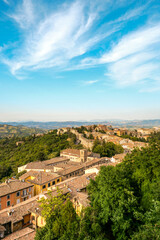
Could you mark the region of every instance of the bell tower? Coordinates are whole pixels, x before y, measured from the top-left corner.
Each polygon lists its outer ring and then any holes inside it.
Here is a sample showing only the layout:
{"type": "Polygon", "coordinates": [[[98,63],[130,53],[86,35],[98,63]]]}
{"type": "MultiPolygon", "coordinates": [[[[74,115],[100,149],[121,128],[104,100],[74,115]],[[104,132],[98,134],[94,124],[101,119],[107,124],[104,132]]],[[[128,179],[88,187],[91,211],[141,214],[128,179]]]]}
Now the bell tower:
{"type": "Polygon", "coordinates": [[[87,161],[87,157],[88,153],[87,155],[88,151],[85,149],[81,150],[80,151],[80,159],[82,163],[83,161],[83,163],[87,161]]]}

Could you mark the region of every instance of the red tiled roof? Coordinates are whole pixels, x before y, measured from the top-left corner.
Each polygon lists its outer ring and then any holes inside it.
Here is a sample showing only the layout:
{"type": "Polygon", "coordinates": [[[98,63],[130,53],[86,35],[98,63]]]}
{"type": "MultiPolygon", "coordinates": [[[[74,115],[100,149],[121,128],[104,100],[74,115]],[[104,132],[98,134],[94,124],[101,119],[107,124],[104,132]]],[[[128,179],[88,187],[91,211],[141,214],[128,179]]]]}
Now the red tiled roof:
{"type": "Polygon", "coordinates": [[[30,213],[29,210],[33,205],[37,202],[38,196],[34,196],[36,197],[33,197],[16,205],[12,207],[7,208],[0,211],[0,224],[3,225],[6,223],[11,222],[13,222],[14,223],[24,219],[22,217],[30,213]],[[7,214],[10,213],[12,214],[7,214]]]}
{"type": "Polygon", "coordinates": [[[28,227],[23,229],[22,229],[11,234],[4,238],[4,240],[34,240],[36,233],[36,231],[28,227]]]}
{"type": "Polygon", "coordinates": [[[22,182],[18,180],[8,180],[10,181],[0,184],[0,197],[4,196],[8,194],[10,194],[17,191],[28,188],[33,186],[34,185],[26,182],[22,182]]]}
{"type": "Polygon", "coordinates": [[[28,179],[27,181],[35,184],[41,185],[48,182],[60,177],[61,176],[55,173],[46,172],[40,171],[41,172],[34,171],[30,171],[26,173],[21,176],[20,179],[26,180],[25,179],[30,176],[34,177],[34,179],[30,180],[32,179],[28,179]]]}

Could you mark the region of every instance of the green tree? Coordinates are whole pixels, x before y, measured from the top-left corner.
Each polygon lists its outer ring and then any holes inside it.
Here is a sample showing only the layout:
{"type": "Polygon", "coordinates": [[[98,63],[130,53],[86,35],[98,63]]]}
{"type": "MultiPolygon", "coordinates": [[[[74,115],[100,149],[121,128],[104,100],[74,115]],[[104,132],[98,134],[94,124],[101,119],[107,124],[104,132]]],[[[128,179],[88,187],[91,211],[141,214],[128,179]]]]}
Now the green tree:
{"type": "Polygon", "coordinates": [[[46,222],[46,226],[41,229],[37,231],[35,239],[38,240],[51,240],[55,239],[60,240],[73,240],[78,238],[79,226],[79,219],[71,202],[69,198],[69,195],[63,195],[61,191],[57,190],[59,194],[55,197],[53,197],[50,192],[49,194],[49,198],[40,200],[42,209],[42,216],[45,218],[46,222]]]}
{"type": "Polygon", "coordinates": [[[116,154],[123,153],[124,151],[121,145],[117,145],[111,142],[107,142],[107,143],[104,141],[102,142],[96,139],[94,142],[94,144],[92,150],[93,152],[98,153],[99,153],[101,157],[106,157],[104,156],[110,157],[114,156],[116,154]]]}

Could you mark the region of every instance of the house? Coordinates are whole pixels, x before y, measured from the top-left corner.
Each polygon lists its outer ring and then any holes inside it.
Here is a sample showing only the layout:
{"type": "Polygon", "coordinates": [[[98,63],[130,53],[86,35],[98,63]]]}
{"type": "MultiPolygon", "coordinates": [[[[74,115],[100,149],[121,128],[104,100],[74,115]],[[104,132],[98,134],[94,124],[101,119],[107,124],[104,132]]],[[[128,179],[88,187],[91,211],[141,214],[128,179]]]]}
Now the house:
{"type": "Polygon", "coordinates": [[[16,141],[16,146],[18,146],[24,144],[24,141],[18,141],[17,143],[16,141]]]}
{"type": "Polygon", "coordinates": [[[32,206],[29,211],[31,212],[31,220],[32,226],[34,229],[41,228],[45,226],[46,222],[44,218],[41,213],[42,209],[40,206],[41,205],[38,201],[35,206],[34,204],[33,208],[32,206]]]}
{"type": "Polygon", "coordinates": [[[89,202],[88,195],[89,194],[82,192],[77,192],[77,194],[73,197],[72,202],[77,214],[80,215],[81,211],[88,206],[89,206],[90,200],[89,202]]]}
{"type": "Polygon", "coordinates": [[[68,190],[69,188],[72,193],[72,195],[76,194],[78,192],[86,192],[86,188],[90,181],[90,179],[95,179],[96,174],[94,173],[90,173],[86,174],[83,174],[85,175],[75,177],[68,179],[67,179],[64,181],[58,184],[57,185],[58,188],[62,188],[66,187],[68,190]]]}
{"type": "MultiPolygon", "coordinates": [[[[44,218],[41,213],[42,209],[40,205],[41,205],[41,203],[37,201],[35,205],[28,210],[31,212],[31,220],[32,226],[34,229],[41,228],[45,226],[46,222],[44,218]]],[[[49,193],[47,192],[43,193],[39,195],[39,201],[42,198],[46,198],[44,199],[50,198],[50,194],[51,194],[52,197],[56,197],[58,195],[57,190],[58,189],[54,189],[53,191],[52,189],[50,193],[49,193]]],[[[63,195],[65,195],[69,193],[70,193],[69,189],[65,188],[62,188],[60,189],[63,195]]]]}
{"type": "Polygon", "coordinates": [[[91,167],[98,166],[104,164],[108,164],[110,161],[110,159],[106,157],[102,157],[104,158],[95,159],[89,162],[84,163],[84,167],[85,171],[88,169],[93,168],[91,167]]]}
{"type": "Polygon", "coordinates": [[[12,207],[10,207],[1,211],[0,212],[0,226],[2,226],[6,229],[5,234],[6,235],[7,235],[22,229],[31,225],[31,214],[29,211],[29,209],[35,205],[37,201],[37,196],[35,197],[33,197],[12,207]]]}
{"type": "Polygon", "coordinates": [[[120,153],[122,154],[117,154],[112,157],[111,160],[112,163],[118,163],[122,162],[124,158],[126,155],[126,153],[120,153]]]}
{"type": "Polygon", "coordinates": [[[85,174],[92,173],[96,173],[96,175],[97,175],[99,171],[99,167],[98,166],[94,166],[94,167],[89,168],[85,170],[85,174]]]}
{"type": "Polygon", "coordinates": [[[54,167],[50,166],[48,166],[42,161],[35,161],[37,162],[32,162],[28,163],[25,167],[25,170],[28,172],[32,170],[35,171],[41,171],[50,172],[54,170],[54,167]]]}
{"type": "Polygon", "coordinates": [[[60,156],[66,157],[70,159],[70,161],[80,162],[85,163],[83,162],[91,161],[96,158],[100,158],[100,154],[96,154],[96,153],[89,152],[85,149],[77,150],[79,149],[66,149],[62,151],[61,150],[60,156]]]}
{"type": "Polygon", "coordinates": [[[4,238],[4,240],[34,240],[36,233],[36,231],[35,230],[28,227],[25,228],[20,230],[19,230],[11,234],[4,238]]]}
{"type": "Polygon", "coordinates": [[[17,180],[8,180],[4,183],[0,184],[0,210],[2,210],[11,206],[15,206],[15,205],[27,200],[28,199],[34,196],[33,184],[31,183],[24,182],[17,180]]]}
{"type": "Polygon", "coordinates": [[[68,168],[66,168],[57,172],[58,174],[62,176],[63,180],[73,177],[83,175],[85,172],[85,170],[94,166],[97,165],[104,163],[108,163],[109,161],[109,159],[107,158],[101,158],[95,159],[95,157],[92,161],[86,162],[78,165],[72,166],[71,166],[68,168]]]}
{"type": "Polygon", "coordinates": [[[84,174],[84,165],[80,165],[78,166],[74,166],[58,171],[58,174],[62,176],[63,180],[70,178],[70,177],[79,176],[83,174],[84,174]]]}
{"type": "Polygon", "coordinates": [[[55,157],[57,158],[48,159],[50,160],[41,161],[31,162],[25,165],[18,167],[18,173],[24,171],[24,170],[28,171],[32,170],[37,171],[52,171],[54,168],[51,166],[55,166],[60,163],[67,163],[69,160],[69,158],[63,157],[55,157]]]}
{"type": "Polygon", "coordinates": [[[49,187],[54,185],[62,181],[62,177],[59,175],[55,173],[46,172],[38,171],[30,171],[20,176],[20,180],[22,180],[28,183],[33,184],[34,188],[34,195],[37,195],[42,192],[46,191],[49,187]]]}

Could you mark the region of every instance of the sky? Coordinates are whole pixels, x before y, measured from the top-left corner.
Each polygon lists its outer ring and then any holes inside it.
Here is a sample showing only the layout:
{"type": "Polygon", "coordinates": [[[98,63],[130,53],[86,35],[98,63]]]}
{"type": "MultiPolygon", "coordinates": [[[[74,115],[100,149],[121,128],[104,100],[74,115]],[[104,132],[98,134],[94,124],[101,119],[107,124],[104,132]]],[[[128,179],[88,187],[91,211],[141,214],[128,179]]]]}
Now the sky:
{"type": "Polygon", "coordinates": [[[129,0],[65,0],[0,0],[0,121],[63,121],[123,119],[127,120],[138,119],[160,119],[160,0],[140,1],[129,0]]]}

